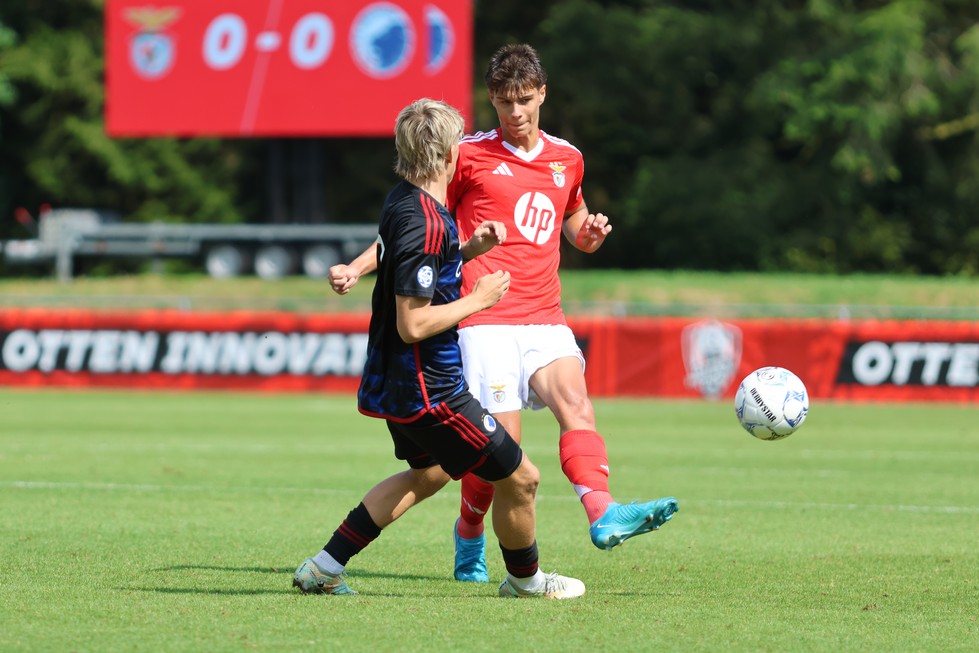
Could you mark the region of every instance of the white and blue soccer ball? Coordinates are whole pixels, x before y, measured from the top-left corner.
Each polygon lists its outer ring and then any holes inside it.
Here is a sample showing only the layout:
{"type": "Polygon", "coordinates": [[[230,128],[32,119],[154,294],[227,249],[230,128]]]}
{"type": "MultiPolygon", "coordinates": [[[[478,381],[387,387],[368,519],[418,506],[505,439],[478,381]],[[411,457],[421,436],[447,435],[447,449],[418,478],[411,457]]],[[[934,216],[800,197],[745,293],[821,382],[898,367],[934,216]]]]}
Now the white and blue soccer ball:
{"type": "Polygon", "coordinates": [[[776,440],[784,438],[796,431],[805,421],[809,406],[809,397],[806,387],[799,377],[785,368],[771,366],[758,369],[748,374],[740,384],[735,396],[735,408],[737,417],[741,425],[754,437],[764,440],[776,440]]]}

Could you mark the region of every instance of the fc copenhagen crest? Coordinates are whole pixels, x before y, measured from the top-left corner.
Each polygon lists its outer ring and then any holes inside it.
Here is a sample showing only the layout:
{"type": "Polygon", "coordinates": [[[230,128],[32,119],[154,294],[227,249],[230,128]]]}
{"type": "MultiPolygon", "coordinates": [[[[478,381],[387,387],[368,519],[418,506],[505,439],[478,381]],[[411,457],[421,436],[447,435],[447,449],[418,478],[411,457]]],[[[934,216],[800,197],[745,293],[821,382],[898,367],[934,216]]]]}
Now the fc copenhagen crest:
{"type": "Polygon", "coordinates": [[[350,34],[350,47],[354,60],[363,72],[374,79],[389,79],[401,73],[409,64],[414,53],[416,36],[412,20],[406,12],[397,5],[386,2],[377,2],[367,6],[355,17],[350,34]]]}
{"type": "Polygon", "coordinates": [[[740,365],[742,337],[739,327],[714,320],[706,320],[686,326],[681,334],[683,357],[687,375],[685,381],[687,386],[696,389],[705,397],[715,398],[721,395],[730,383],[740,365]]]}
{"type": "Polygon", "coordinates": [[[163,77],[171,70],[176,56],[176,48],[173,36],[163,31],[179,18],[182,10],[178,7],[159,8],[149,6],[128,8],[125,12],[125,19],[139,30],[130,40],[129,56],[132,67],[139,76],[151,80],[163,77]]]}
{"type": "Polygon", "coordinates": [[[560,163],[553,162],[548,165],[552,170],[552,175],[555,185],[559,188],[564,188],[566,181],[566,177],[564,173],[566,166],[560,163]]]}

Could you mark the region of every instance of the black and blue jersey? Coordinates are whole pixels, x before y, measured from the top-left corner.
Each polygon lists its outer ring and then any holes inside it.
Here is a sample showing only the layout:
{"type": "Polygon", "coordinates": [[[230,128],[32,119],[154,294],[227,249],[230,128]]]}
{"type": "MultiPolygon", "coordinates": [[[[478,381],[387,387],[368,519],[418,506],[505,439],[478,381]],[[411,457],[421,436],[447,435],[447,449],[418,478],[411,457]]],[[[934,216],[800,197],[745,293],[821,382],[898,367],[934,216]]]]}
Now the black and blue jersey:
{"type": "Polygon", "coordinates": [[[459,300],[463,262],[456,223],[443,205],[418,187],[403,180],[394,187],[385,200],[379,230],[377,276],[373,292],[367,358],[358,394],[358,406],[361,413],[400,422],[411,422],[444,401],[468,390],[462,371],[462,362],[456,327],[416,343],[406,344],[397,331],[396,295],[431,298],[433,306],[459,300]]]}

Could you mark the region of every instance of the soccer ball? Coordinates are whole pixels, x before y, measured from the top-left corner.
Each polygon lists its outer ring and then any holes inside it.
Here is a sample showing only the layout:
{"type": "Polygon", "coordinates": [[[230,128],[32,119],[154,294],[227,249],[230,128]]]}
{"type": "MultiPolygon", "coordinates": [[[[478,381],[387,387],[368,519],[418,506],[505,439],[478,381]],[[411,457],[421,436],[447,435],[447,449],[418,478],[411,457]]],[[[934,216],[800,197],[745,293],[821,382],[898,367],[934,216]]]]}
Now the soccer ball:
{"type": "Polygon", "coordinates": [[[758,369],[748,374],[740,384],[735,396],[735,408],[737,417],[741,425],[754,437],[764,440],[776,440],[784,438],[796,431],[805,421],[809,405],[809,397],[805,386],[799,377],[787,369],[769,366],[758,369]]]}

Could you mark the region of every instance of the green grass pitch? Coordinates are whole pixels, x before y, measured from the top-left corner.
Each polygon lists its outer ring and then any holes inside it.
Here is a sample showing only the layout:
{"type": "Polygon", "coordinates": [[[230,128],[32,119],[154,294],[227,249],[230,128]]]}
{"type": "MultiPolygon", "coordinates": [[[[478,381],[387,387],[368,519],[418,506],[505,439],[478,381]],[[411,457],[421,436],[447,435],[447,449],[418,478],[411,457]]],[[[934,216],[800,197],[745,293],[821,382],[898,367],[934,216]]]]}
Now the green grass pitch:
{"type": "Polygon", "coordinates": [[[599,425],[609,444],[612,490],[620,501],[677,495],[682,509],[661,531],[633,539],[609,553],[591,547],[584,513],[559,468],[554,420],[546,413],[525,413],[525,449],[541,470],[537,530],[543,569],[580,577],[589,590],[577,601],[506,601],[495,596],[504,572],[495,537],[488,535],[491,585],[452,582],[451,529],[459,503],[457,483],[408,513],[347,567],[356,597],[303,596],[290,587],[293,569],[322,546],[334,528],[375,481],[400,469],[382,422],[358,415],[351,396],[0,389],[0,651],[557,651],[974,651],[979,649],[979,435],[974,407],[954,405],[861,405],[814,402],[806,425],[785,441],[757,442],[737,425],[730,401],[596,401],[599,425]]]}

